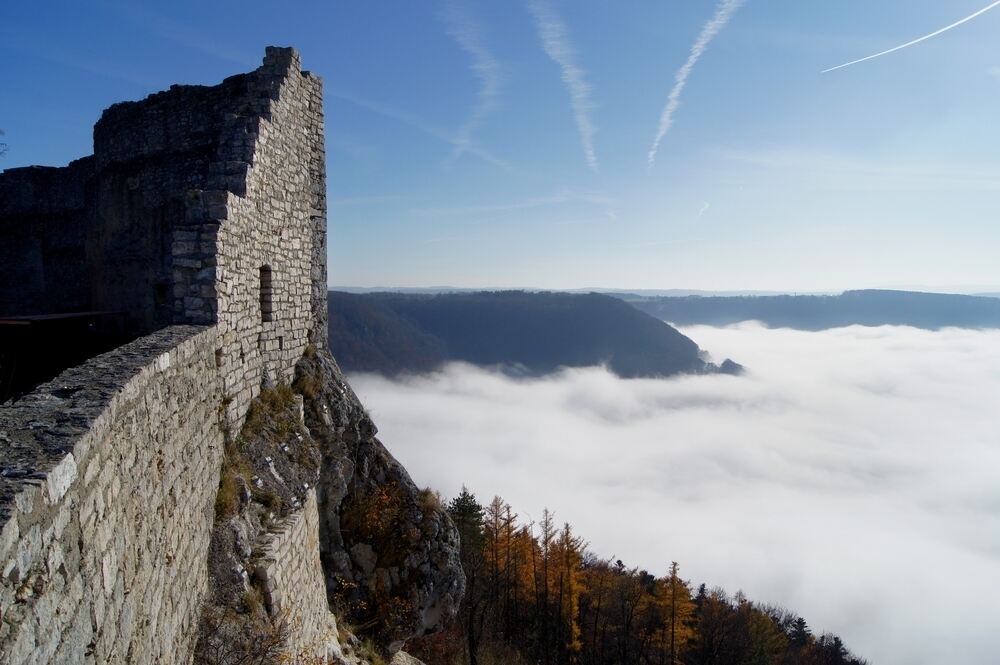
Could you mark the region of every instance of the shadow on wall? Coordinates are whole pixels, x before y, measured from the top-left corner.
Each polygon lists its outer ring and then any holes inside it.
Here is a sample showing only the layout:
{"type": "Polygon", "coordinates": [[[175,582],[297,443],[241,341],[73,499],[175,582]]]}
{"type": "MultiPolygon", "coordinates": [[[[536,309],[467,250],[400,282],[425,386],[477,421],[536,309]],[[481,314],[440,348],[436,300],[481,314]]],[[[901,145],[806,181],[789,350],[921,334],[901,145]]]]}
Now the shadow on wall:
{"type": "Polygon", "coordinates": [[[127,333],[124,314],[111,312],[86,312],[57,315],[20,316],[0,318],[0,404],[18,399],[39,385],[57,376],[62,370],[79,364],[87,359],[121,346],[135,337],[127,333]]]}

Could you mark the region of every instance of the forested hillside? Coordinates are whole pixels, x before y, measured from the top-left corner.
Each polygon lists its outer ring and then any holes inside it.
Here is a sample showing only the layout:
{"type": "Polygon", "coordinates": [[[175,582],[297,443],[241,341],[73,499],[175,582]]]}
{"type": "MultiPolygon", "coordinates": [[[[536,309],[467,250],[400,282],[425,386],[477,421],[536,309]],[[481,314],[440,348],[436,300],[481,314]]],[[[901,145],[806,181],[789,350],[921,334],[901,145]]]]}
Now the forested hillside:
{"type": "Polygon", "coordinates": [[[621,297],[640,310],[677,325],[705,324],[710,325],[725,325],[756,319],[770,327],[784,327],[808,330],[818,330],[853,325],[903,325],[934,330],[947,327],[984,328],[1000,328],[1000,299],[991,297],[882,290],[857,290],[834,296],[794,295],[762,296],[716,296],[652,297],[625,295],[621,297]]]}
{"type": "Polygon", "coordinates": [[[536,293],[509,291],[428,295],[388,293],[360,294],[329,292],[329,328],[331,349],[344,370],[391,374],[429,371],[448,361],[463,361],[482,366],[495,366],[528,374],[545,374],[561,367],[604,365],[622,377],[658,377],[682,373],[737,372],[740,366],[728,360],[719,367],[706,361],[696,343],[667,324],[626,304],[622,300],[599,294],[536,293]]]}
{"type": "Polygon", "coordinates": [[[661,578],[619,561],[605,560],[587,550],[585,541],[567,523],[559,527],[552,513],[544,510],[540,523],[525,522],[498,496],[484,507],[471,492],[464,491],[447,506],[461,534],[461,557],[467,580],[466,594],[458,617],[441,633],[409,642],[407,649],[431,665],[562,665],[863,665],[867,662],[850,653],[838,636],[814,633],[803,618],[784,608],[752,601],[739,592],[734,594],[702,584],[695,587],[681,577],[678,563],[663,564],[667,574],[661,578]]]}

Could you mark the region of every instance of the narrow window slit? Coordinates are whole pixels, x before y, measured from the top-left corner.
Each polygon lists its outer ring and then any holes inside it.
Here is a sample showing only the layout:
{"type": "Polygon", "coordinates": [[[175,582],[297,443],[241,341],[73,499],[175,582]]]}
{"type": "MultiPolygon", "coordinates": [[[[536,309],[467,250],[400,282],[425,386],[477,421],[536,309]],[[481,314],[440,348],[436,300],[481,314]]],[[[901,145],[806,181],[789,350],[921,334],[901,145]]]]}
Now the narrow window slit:
{"type": "Polygon", "coordinates": [[[265,265],[260,268],[259,273],[260,296],[259,300],[260,304],[261,318],[261,322],[268,322],[272,321],[273,312],[272,297],[273,293],[272,280],[272,271],[270,266],[265,265]]]}

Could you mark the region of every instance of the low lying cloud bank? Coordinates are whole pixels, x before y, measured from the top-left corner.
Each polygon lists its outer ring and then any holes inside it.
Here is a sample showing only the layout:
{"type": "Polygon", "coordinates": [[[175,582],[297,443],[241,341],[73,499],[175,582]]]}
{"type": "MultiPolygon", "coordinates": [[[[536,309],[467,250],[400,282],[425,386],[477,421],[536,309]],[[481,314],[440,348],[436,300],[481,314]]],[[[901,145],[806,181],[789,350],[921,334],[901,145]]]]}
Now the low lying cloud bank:
{"type": "Polygon", "coordinates": [[[947,330],[932,332],[900,327],[844,328],[816,333],[746,324],[727,328],[691,327],[681,331],[719,357],[735,357],[749,369],[745,376],[695,376],[666,380],[620,379],[601,368],[570,370],[541,379],[517,379],[465,365],[453,364],[440,373],[394,381],[371,375],[352,376],[352,383],[375,417],[384,440],[417,480],[453,497],[465,483],[484,501],[498,493],[530,520],[548,506],[590,541],[591,550],[663,575],[672,559],[692,581],[744,590],[754,600],[780,603],[804,615],[814,629],[839,633],[850,648],[878,665],[995,662],[995,631],[1000,621],[1000,381],[1000,331],[947,330]]]}

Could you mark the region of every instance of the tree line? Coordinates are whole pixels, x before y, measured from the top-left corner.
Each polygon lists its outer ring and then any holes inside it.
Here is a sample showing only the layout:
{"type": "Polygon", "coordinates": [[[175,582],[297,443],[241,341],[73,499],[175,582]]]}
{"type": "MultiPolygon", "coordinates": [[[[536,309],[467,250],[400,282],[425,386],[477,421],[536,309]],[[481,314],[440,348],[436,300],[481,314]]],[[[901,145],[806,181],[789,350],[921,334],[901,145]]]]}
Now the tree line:
{"type": "Polygon", "coordinates": [[[468,582],[459,614],[443,632],[410,642],[406,649],[430,665],[735,665],[867,665],[847,649],[839,637],[827,633],[815,635],[803,618],[781,607],[753,602],[739,592],[734,595],[702,584],[695,588],[680,576],[678,563],[672,562],[666,575],[658,578],[644,570],[595,556],[568,523],[558,526],[551,511],[545,510],[539,522],[521,523],[509,504],[498,497],[482,506],[466,488],[448,504],[448,510],[461,534],[461,560],[468,582]]]}

